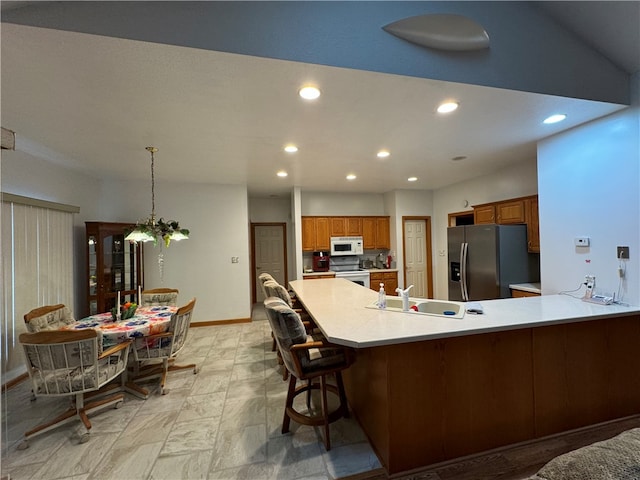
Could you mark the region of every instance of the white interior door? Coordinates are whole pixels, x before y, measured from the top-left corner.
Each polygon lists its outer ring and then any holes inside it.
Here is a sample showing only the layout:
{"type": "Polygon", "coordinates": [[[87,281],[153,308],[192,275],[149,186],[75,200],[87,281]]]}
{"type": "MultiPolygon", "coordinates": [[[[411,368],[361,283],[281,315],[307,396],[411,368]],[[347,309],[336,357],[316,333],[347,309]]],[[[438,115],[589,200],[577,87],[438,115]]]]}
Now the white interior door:
{"type": "Polygon", "coordinates": [[[427,298],[428,286],[427,262],[426,257],[427,251],[426,224],[426,220],[406,220],[404,223],[405,267],[405,287],[413,284],[414,286],[410,294],[415,297],[427,298]]]}
{"type": "Polygon", "coordinates": [[[255,249],[254,253],[255,265],[254,280],[256,288],[256,301],[260,302],[264,300],[264,296],[259,283],[258,276],[264,272],[270,273],[275,279],[279,283],[286,287],[284,229],[284,225],[255,225],[254,230],[254,241],[255,249]]]}

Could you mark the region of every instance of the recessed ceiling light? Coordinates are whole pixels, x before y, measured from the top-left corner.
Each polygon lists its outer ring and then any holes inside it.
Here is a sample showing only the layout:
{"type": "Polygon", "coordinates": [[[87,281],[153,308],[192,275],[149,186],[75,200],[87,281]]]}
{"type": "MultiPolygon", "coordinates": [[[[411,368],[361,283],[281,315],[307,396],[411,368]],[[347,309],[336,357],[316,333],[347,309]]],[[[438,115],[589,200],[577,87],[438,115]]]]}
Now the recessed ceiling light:
{"type": "Polygon", "coordinates": [[[355,174],[348,174],[346,177],[347,180],[351,181],[356,179],[357,178],[355,174]]]}
{"type": "Polygon", "coordinates": [[[412,182],[414,182],[418,180],[418,178],[414,176],[407,178],[407,181],[412,182]]]}
{"type": "Polygon", "coordinates": [[[294,145],[290,144],[284,147],[284,151],[288,153],[294,153],[298,151],[298,147],[294,145]]]}
{"type": "Polygon", "coordinates": [[[377,153],[377,157],[380,158],[384,158],[389,157],[390,153],[388,150],[381,150],[377,153]]]}
{"type": "Polygon", "coordinates": [[[277,174],[277,176],[282,177],[287,177],[288,175],[289,174],[285,171],[278,171],[277,174]]]}
{"type": "Polygon", "coordinates": [[[440,104],[437,109],[438,114],[439,113],[449,113],[454,111],[458,108],[459,104],[456,102],[446,102],[441,104],[440,104]]]}
{"type": "Polygon", "coordinates": [[[566,119],[567,115],[565,114],[555,114],[550,116],[543,121],[544,124],[550,124],[557,123],[566,119]]]}
{"type": "Polygon", "coordinates": [[[459,155],[461,156],[456,156],[451,159],[453,161],[460,161],[466,159],[467,157],[463,155],[459,155]]]}
{"type": "Polygon", "coordinates": [[[309,100],[313,100],[317,99],[320,95],[321,94],[320,90],[316,87],[312,86],[308,86],[301,88],[299,91],[299,95],[304,99],[309,100]]]}

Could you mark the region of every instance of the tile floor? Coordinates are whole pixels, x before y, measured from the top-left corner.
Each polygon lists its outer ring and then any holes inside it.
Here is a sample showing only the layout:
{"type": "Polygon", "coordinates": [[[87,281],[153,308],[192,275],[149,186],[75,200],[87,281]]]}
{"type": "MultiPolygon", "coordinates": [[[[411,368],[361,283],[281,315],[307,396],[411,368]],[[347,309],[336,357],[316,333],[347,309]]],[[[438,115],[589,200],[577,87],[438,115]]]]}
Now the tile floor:
{"type": "Polygon", "coordinates": [[[91,417],[93,426],[90,442],[78,444],[79,422],[74,422],[32,439],[29,448],[21,451],[16,448],[24,431],[65,409],[67,405],[65,400],[42,398],[30,402],[30,385],[25,382],[3,394],[1,477],[13,479],[133,480],[142,479],[333,479],[379,469],[380,464],[354,418],[342,419],[331,425],[332,450],[326,452],[318,430],[292,422],[291,433],[282,436],[280,432],[287,386],[271,348],[270,328],[259,305],[252,323],[195,328],[190,331],[187,345],[179,357],[179,363],[197,362],[201,369],[196,376],[190,370],[171,372],[166,383],[170,391],[165,397],[155,392],[146,401],[128,395],[122,408],[102,410],[91,417]]]}

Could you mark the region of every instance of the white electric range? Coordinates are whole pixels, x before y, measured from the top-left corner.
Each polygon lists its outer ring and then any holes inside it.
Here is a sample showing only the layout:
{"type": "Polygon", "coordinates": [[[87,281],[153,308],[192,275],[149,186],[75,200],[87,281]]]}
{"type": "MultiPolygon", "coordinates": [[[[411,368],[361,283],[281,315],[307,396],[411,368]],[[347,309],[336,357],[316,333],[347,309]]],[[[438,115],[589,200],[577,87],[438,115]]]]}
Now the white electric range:
{"type": "Polygon", "coordinates": [[[330,270],[335,272],[337,278],[344,278],[370,289],[370,278],[368,270],[364,270],[359,267],[359,257],[356,255],[346,255],[344,256],[332,256],[330,259],[330,270]]]}

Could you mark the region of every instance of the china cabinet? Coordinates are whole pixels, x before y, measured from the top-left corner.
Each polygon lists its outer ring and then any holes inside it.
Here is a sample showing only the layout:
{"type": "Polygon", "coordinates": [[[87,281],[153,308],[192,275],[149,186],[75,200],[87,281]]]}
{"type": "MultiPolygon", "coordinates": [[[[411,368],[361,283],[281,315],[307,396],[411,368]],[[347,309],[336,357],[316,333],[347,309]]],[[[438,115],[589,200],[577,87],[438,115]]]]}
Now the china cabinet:
{"type": "Polygon", "coordinates": [[[125,240],[126,230],[136,225],[127,223],[95,222],[85,222],[86,227],[87,291],[87,315],[109,311],[115,306],[119,291],[121,304],[128,301],[137,302],[138,287],[143,287],[143,243],[133,244],[125,240]]]}

